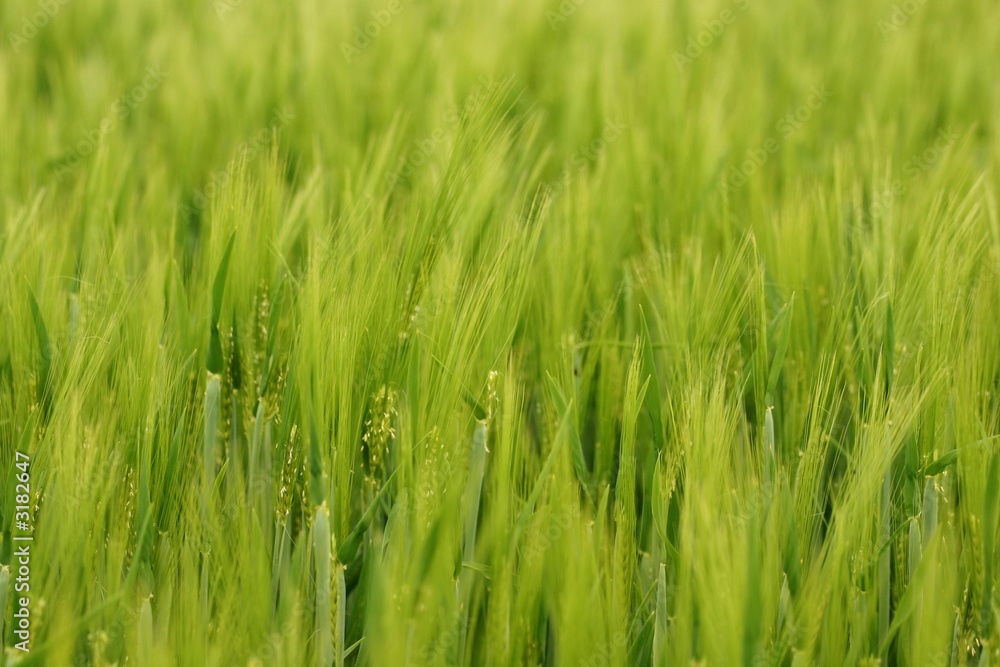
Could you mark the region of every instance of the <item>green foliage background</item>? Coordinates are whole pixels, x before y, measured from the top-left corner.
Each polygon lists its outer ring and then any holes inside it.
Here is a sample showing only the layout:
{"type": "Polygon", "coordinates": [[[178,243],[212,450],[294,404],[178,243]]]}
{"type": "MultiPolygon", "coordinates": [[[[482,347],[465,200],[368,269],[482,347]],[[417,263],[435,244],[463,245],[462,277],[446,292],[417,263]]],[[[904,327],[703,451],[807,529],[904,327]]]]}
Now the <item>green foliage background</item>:
{"type": "Polygon", "coordinates": [[[13,649],[15,477],[1,476],[6,665],[774,665],[985,665],[998,662],[996,527],[1000,510],[1000,219],[998,208],[1000,5],[986,0],[792,2],[784,0],[548,0],[351,2],[4,0],[0,19],[0,469],[14,471],[15,450],[31,455],[31,652],[13,649]]]}

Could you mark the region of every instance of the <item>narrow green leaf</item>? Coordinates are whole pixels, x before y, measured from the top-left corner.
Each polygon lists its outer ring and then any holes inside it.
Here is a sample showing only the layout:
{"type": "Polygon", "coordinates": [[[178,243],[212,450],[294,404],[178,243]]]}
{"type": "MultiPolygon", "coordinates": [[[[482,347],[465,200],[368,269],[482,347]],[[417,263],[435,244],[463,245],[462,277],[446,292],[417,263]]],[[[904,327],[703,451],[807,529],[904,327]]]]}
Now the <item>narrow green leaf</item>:
{"type": "Polygon", "coordinates": [[[571,414],[567,427],[567,433],[571,459],[574,470],[581,485],[589,497],[590,474],[585,461],[582,444],[577,427],[564,394],[551,374],[545,373],[557,413],[561,415],[571,414]]]}
{"type": "Polygon", "coordinates": [[[470,562],[475,560],[475,546],[481,493],[485,467],[486,451],[487,426],[485,422],[477,422],[474,433],[467,484],[463,499],[464,505],[463,512],[465,516],[465,529],[463,545],[463,560],[470,562]]]}
{"type": "Polygon", "coordinates": [[[329,667],[333,661],[333,647],[331,605],[331,538],[328,507],[324,504],[316,508],[313,526],[313,540],[316,574],[315,617],[317,642],[316,655],[317,667],[329,667]]]}
{"type": "Polygon", "coordinates": [[[893,637],[910,617],[919,601],[921,595],[925,588],[925,581],[928,571],[936,560],[937,546],[941,540],[932,540],[915,571],[897,606],[891,623],[884,635],[880,635],[879,645],[881,654],[886,655],[893,637]]]}
{"type": "Polygon", "coordinates": [[[137,664],[144,666],[153,664],[152,656],[153,654],[153,623],[150,599],[147,597],[142,603],[140,607],[137,638],[137,664]]]}
{"type": "Polygon", "coordinates": [[[776,347],[769,371],[765,394],[765,401],[769,407],[773,405],[778,382],[788,347],[790,336],[794,305],[794,293],[788,303],[783,307],[778,316],[779,321],[776,333],[776,347]]]}
{"type": "Polygon", "coordinates": [[[235,230],[231,236],[217,270],[213,286],[212,296],[209,347],[206,359],[206,369],[211,373],[221,376],[224,366],[219,327],[221,308],[223,299],[231,254],[235,238],[235,230]]]}
{"type": "Polygon", "coordinates": [[[654,634],[654,624],[655,614],[650,614],[646,619],[637,634],[628,653],[628,664],[634,667],[638,667],[650,664],[650,657],[654,634]]]}
{"type": "Polygon", "coordinates": [[[996,435],[989,436],[973,442],[954,448],[931,463],[926,466],[923,471],[924,476],[933,477],[939,474],[952,465],[956,463],[959,453],[968,449],[985,445],[1000,437],[1000,433],[996,435]]]}
{"type": "Polygon", "coordinates": [[[652,652],[652,667],[663,667],[665,658],[666,644],[668,625],[668,615],[666,596],[666,564],[660,563],[658,568],[655,616],[655,625],[652,652]]]}
{"type": "Polygon", "coordinates": [[[9,593],[10,573],[10,569],[6,564],[0,567],[0,636],[3,642],[3,648],[6,648],[6,612],[9,593]]]}
{"type": "Polygon", "coordinates": [[[228,270],[235,239],[235,231],[233,231],[230,236],[216,272],[213,284],[212,293],[212,324],[217,326],[220,320],[221,314],[221,310],[227,278],[228,270]]]}
{"type": "Polygon", "coordinates": [[[389,490],[397,471],[393,471],[385,481],[382,487],[376,495],[354,528],[338,549],[338,560],[342,563],[352,563],[365,533],[371,523],[382,500],[389,490]]]}
{"type": "Polygon", "coordinates": [[[983,574],[984,586],[980,616],[981,623],[980,632],[981,637],[989,637],[992,633],[992,613],[993,607],[995,543],[996,527],[1000,510],[1000,452],[993,452],[991,458],[986,483],[984,502],[983,535],[983,574]]]}
{"type": "Polygon", "coordinates": [[[511,536],[510,547],[512,551],[516,550],[518,542],[541,495],[546,481],[554,468],[561,442],[568,437],[569,422],[571,418],[572,400],[565,412],[541,471],[537,477],[531,492],[515,523],[511,536]]]}
{"type": "Polygon", "coordinates": [[[651,378],[650,386],[645,398],[646,408],[650,418],[653,441],[657,452],[662,450],[665,435],[663,427],[660,392],[660,383],[652,341],[647,321],[640,305],[639,311],[644,347],[643,357],[644,369],[644,375],[651,378]]]}
{"type": "Polygon", "coordinates": [[[764,524],[761,514],[754,512],[747,533],[747,544],[746,565],[747,581],[743,636],[743,654],[745,667],[754,667],[760,641],[761,627],[761,617],[758,612],[760,604],[761,592],[761,571],[763,567],[763,560],[760,533],[764,524]]]}
{"type": "Polygon", "coordinates": [[[893,312],[892,299],[890,299],[887,305],[886,323],[885,332],[885,356],[886,362],[885,366],[886,376],[886,389],[887,393],[891,390],[893,383],[895,370],[894,361],[895,339],[895,332],[893,312]]]}
{"type": "Polygon", "coordinates": [[[654,526],[661,544],[665,544],[667,540],[666,532],[668,507],[664,498],[662,486],[662,461],[660,456],[658,456],[653,469],[650,497],[650,503],[654,526]]]}
{"type": "Polygon", "coordinates": [[[595,517],[594,543],[596,552],[599,554],[605,543],[604,536],[608,514],[608,510],[610,499],[610,492],[611,488],[609,484],[605,484],[600,499],[595,517]]]}
{"type": "Polygon", "coordinates": [[[29,286],[28,293],[32,317],[36,335],[38,341],[40,354],[38,370],[38,381],[39,393],[44,409],[48,409],[50,393],[50,375],[52,356],[52,349],[44,319],[33,292],[29,286]]]}
{"type": "MultiPolygon", "coordinates": [[[[324,502],[326,493],[325,472],[324,463],[320,447],[320,438],[314,412],[310,410],[309,419],[310,436],[309,441],[309,494],[311,505],[318,506],[324,502]]],[[[351,559],[341,559],[341,562],[350,562],[351,559]]]]}
{"type": "Polygon", "coordinates": [[[937,491],[934,480],[928,478],[925,483],[922,508],[921,512],[923,523],[923,536],[925,541],[929,541],[933,536],[936,531],[937,526],[938,508],[938,502],[937,491]]]}
{"type": "Polygon", "coordinates": [[[276,295],[271,304],[268,323],[267,337],[258,390],[258,395],[263,396],[266,392],[271,369],[274,362],[274,351],[283,308],[285,288],[286,283],[283,279],[279,284],[276,295]]]}

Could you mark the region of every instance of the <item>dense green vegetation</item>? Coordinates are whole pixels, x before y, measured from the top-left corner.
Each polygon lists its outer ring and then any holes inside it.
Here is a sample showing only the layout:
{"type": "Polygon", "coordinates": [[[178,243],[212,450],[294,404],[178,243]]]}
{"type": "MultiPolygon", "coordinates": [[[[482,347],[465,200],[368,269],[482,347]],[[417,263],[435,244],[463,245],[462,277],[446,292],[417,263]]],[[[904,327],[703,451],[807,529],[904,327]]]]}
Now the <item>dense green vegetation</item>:
{"type": "Polygon", "coordinates": [[[997,528],[1000,521],[1000,215],[997,204],[1000,106],[1000,5],[990,0],[810,3],[744,0],[423,2],[4,0],[0,6],[0,559],[6,665],[568,665],[828,665],[983,666],[1000,661],[997,528]],[[16,634],[26,605],[30,640],[16,634]]]}

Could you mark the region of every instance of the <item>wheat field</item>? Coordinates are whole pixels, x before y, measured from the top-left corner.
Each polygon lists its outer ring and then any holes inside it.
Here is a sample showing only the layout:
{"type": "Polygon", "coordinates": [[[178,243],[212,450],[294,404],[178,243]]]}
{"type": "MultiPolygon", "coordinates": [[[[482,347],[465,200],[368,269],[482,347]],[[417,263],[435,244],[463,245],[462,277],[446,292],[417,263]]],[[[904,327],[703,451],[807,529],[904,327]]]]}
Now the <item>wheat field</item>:
{"type": "Polygon", "coordinates": [[[1000,664],[997,527],[1000,522],[1000,135],[1000,4],[986,0],[846,0],[799,4],[788,0],[499,0],[490,4],[444,0],[145,0],[4,0],[0,6],[0,578],[3,665],[422,667],[822,666],[981,667],[1000,664]]]}

